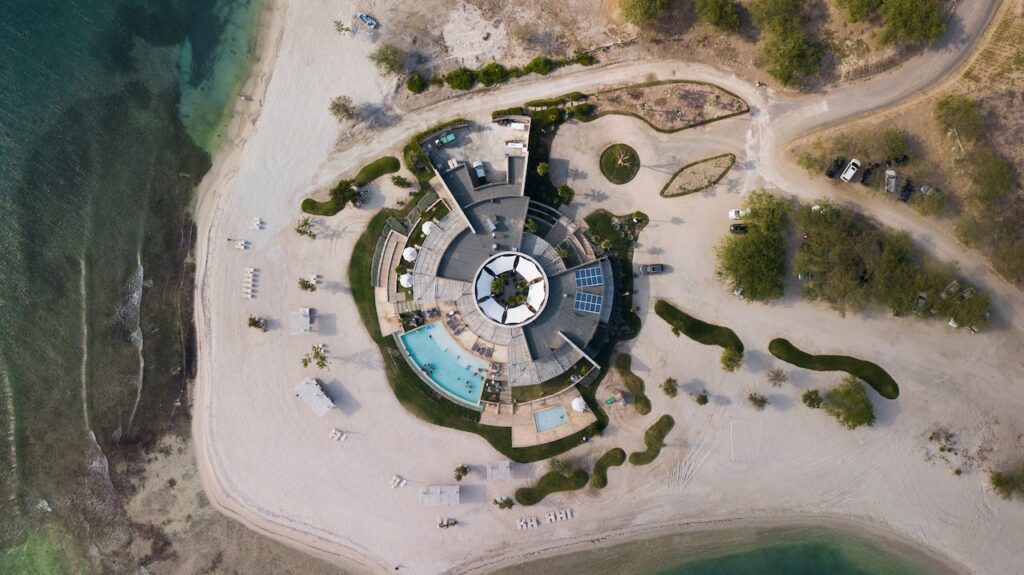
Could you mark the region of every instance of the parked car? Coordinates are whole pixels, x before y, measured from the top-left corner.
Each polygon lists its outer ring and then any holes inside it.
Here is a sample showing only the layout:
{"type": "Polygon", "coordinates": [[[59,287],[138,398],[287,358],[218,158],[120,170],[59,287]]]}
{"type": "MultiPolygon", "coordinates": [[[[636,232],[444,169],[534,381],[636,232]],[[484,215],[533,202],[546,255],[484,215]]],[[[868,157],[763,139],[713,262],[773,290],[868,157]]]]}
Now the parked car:
{"type": "Polygon", "coordinates": [[[899,201],[906,203],[910,198],[914,191],[914,185],[911,179],[907,179],[898,196],[899,201]]]}
{"type": "Polygon", "coordinates": [[[362,12],[357,12],[357,18],[370,29],[374,30],[378,28],[379,24],[375,19],[368,15],[362,12]]]}
{"type": "Polygon", "coordinates": [[[457,136],[453,133],[450,132],[443,134],[434,140],[435,147],[443,147],[455,141],[457,136]]]}
{"type": "Polygon", "coordinates": [[[856,159],[852,159],[845,169],[840,177],[841,180],[845,182],[851,182],[853,178],[856,174],[861,165],[861,163],[856,159]]]}
{"type": "Polygon", "coordinates": [[[888,169],[885,173],[886,178],[885,181],[885,189],[887,193],[894,193],[896,189],[897,175],[894,170],[888,169]]]}
{"type": "Polygon", "coordinates": [[[730,220],[738,220],[743,219],[749,216],[751,210],[737,209],[732,209],[728,211],[728,216],[730,220]]]}
{"type": "Polygon", "coordinates": [[[478,179],[482,180],[486,180],[486,175],[484,166],[482,162],[478,160],[473,163],[473,167],[476,175],[478,179]]]}
{"type": "Polygon", "coordinates": [[[666,267],[662,264],[642,264],[639,269],[642,274],[657,274],[664,273],[666,267]]]}
{"type": "Polygon", "coordinates": [[[825,173],[828,178],[835,178],[839,174],[846,162],[846,158],[838,157],[840,158],[835,158],[829,168],[827,168],[825,173]]]}
{"type": "Polygon", "coordinates": [[[729,229],[730,233],[737,234],[744,234],[748,232],[748,227],[746,224],[738,223],[736,224],[731,224],[729,229]]]}

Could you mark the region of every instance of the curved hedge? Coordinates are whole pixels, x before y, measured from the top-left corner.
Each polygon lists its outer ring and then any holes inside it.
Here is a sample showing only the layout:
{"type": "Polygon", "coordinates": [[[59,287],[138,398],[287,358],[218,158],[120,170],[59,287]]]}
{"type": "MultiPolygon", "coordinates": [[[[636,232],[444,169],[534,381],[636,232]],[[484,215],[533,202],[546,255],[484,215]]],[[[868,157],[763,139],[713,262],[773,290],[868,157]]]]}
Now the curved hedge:
{"type": "Polygon", "coordinates": [[[664,439],[674,426],[674,418],[666,414],[653,424],[645,433],[644,440],[646,447],[645,451],[639,452],[634,452],[629,455],[629,460],[632,465],[646,465],[652,463],[658,456],[661,450],[664,446],[664,439]]]}
{"type": "MultiPolygon", "coordinates": [[[[377,159],[363,167],[352,180],[353,185],[358,188],[370,183],[383,175],[398,172],[401,166],[398,159],[392,156],[386,156],[377,159]]],[[[342,210],[347,202],[347,198],[333,198],[323,202],[317,201],[311,198],[306,198],[301,203],[300,208],[304,213],[322,216],[333,216],[342,210]]]]}
{"type": "Polygon", "coordinates": [[[642,416],[648,414],[651,410],[651,403],[645,392],[645,382],[641,378],[631,371],[631,356],[628,354],[620,354],[615,361],[615,367],[619,371],[624,383],[628,390],[634,397],[634,403],[637,413],[642,416]]]}
{"type": "Polygon", "coordinates": [[[731,329],[704,322],[685,313],[666,301],[658,299],[654,307],[656,314],[672,326],[674,332],[682,333],[701,344],[708,345],[715,345],[725,348],[731,348],[741,352],[745,351],[743,343],[731,329]]]}
{"type": "Polygon", "coordinates": [[[890,399],[896,399],[899,395],[899,386],[886,371],[876,364],[848,356],[834,355],[815,355],[804,352],[782,337],[771,340],[768,350],[777,358],[802,368],[818,371],[844,371],[864,381],[883,397],[890,399]]]}
{"type": "Polygon", "coordinates": [[[520,488],[515,493],[515,497],[518,503],[525,506],[535,505],[541,501],[548,495],[552,493],[577,490],[585,486],[589,480],[589,476],[587,472],[581,469],[577,469],[569,476],[564,476],[556,472],[549,472],[542,476],[536,486],[520,488]]]}
{"type": "Polygon", "coordinates": [[[595,464],[591,484],[595,489],[602,489],[607,486],[607,471],[609,467],[624,465],[627,457],[625,451],[620,448],[613,448],[601,456],[595,464]]]}
{"type": "Polygon", "coordinates": [[[599,167],[603,175],[612,183],[621,185],[629,182],[636,176],[640,167],[640,160],[636,150],[626,144],[616,143],[606,148],[600,155],[599,167]],[[618,163],[619,154],[628,159],[628,164],[624,165],[618,163]]]}

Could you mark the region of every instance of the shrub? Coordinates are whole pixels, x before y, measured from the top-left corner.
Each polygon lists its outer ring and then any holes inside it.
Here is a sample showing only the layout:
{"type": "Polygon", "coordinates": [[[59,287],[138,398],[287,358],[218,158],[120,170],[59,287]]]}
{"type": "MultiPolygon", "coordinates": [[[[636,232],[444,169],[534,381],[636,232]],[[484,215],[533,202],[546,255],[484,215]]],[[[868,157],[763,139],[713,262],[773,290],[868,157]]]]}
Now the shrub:
{"type": "Polygon", "coordinates": [[[268,328],[266,319],[255,317],[257,316],[249,316],[247,324],[250,328],[258,329],[264,332],[266,332],[268,328]]]}
{"type": "Polygon", "coordinates": [[[546,176],[550,170],[550,165],[546,162],[539,162],[536,167],[536,171],[538,175],[542,176],[546,176]]]}
{"type": "Polygon", "coordinates": [[[734,3],[729,0],[695,0],[695,5],[698,16],[706,22],[724,31],[737,32],[740,28],[740,21],[738,9],[734,3]]]}
{"type": "Polygon", "coordinates": [[[571,203],[574,197],[574,189],[566,184],[562,184],[556,189],[557,195],[557,199],[560,205],[567,205],[571,203]]]}
{"type": "Polygon", "coordinates": [[[602,489],[607,486],[607,472],[609,467],[623,465],[626,460],[626,452],[620,448],[613,448],[608,451],[599,458],[595,464],[591,484],[595,489],[602,489]]]}
{"type": "Polygon", "coordinates": [[[808,408],[816,409],[821,407],[823,400],[819,390],[815,389],[806,390],[802,395],[802,401],[808,408]]]}
{"type": "Polygon", "coordinates": [[[369,59],[383,76],[395,75],[404,72],[404,67],[405,53],[392,43],[384,43],[369,54],[369,59]]]}
{"type": "Polygon", "coordinates": [[[409,180],[400,175],[393,175],[391,178],[391,183],[397,187],[404,189],[412,188],[413,183],[409,180]]]}
{"type": "Polygon", "coordinates": [[[743,351],[730,347],[725,347],[721,354],[720,361],[722,369],[728,372],[733,372],[737,370],[742,363],[743,355],[743,351]]]}
{"type": "Polygon", "coordinates": [[[706,392],[702,392],[695,396],[695,401],[698,405],[703,406],[708,404],[709,400],[708,394],[706,392]]]}
{"type": "Polygon", "coordinates": [[[652,22],[666,11],[669,5],[669,0],[619,0],[619,6],[620,14],[624,20],[637,26],[642,26],[652,22]]]}
{"type": "Polygon", "coordinates": [[[783,369],[778,367],[773,367],[768,370],[767,377],[770,384],[774,387],[781,387],[788,379],[783,369]]]}
{"type": "Polygon", "coordinates": [[[665,395],[671,398],[676,397],[678,392],[678,385],[677,381],[673,378],[668,378],[662,383],[661,388],[665,395]]]}
{"type": "Polygon", "coordinates": [[[809,41],[802,30],[798,25],[788,25],[780,29],[769,28],[761,42],[760,52],[767,66],[767,72],[784,85],[792,86],[797,84],[806,77],[816,73],[821,56],[821,48],[809,41]]]}
{"type": "Polygon", "coordinates": [[[882,0],[839,0],[839,4],[846,9],[848,15],[849,21],[855,23],[868,18],[875,14],[882,3],[882,0]]]}
{"type": "Polygon", "coordinates": [[[550,58],[545,56],[537,56],[526,65],[524,69],[527,73],[536,73],[542,75],[547,75],[558,67],[556,62],[550,58]]]}
{"type": "Polygon", "coordinates": [[[345,120],[353,118],[355,114],[355,108],[350,97],[342,95],[334,98],[329,105],[329,111],[338,120],[345,120]]]}
{"type": "Polygon", "coordinates": [[[588,103],[576,104],[571,109],[571,115],[577,120],[584,121],[590,118],[593,114],[595,110],[595,106],[588,103]]]}
{"type": "Polygon", "coordinates": [[[311,218],[305,217],[298,221],[294,229],[295,229],[296,233],[302,236],[306,236],[312,239],[316,239],[316,234],[312,230],[311,218]]]}
{"type": "Polygon", "coordinates": [[[312,281],[306,278],[300,278],[298,281],[298,286],[300,290],[308,292],[316,292],[317,288],[316,284],[312,281]]]}
{"type": "Polygon", "coordinates": [[[862,382],[854,376],[850,375],[845,379],[844,383],[827,392],[824,397],[821,406],[824,411],[837,419],[841,424],[850,429],[865,425],[871,426],[875,421],[872,403],[862,382]]]}
{"type": "Polygon", "coordinates": [[[406,81],[406,87],[409,92],[416,94],[424,92],[428,86],[427,80],[419,73],[412,73],[406,81]]]}
{"type": "Polygon", "coordinates": [[[522,115],[524,112],[521,106],[514,107],[508,108],[492,111],[492,119],[515,115],[522,115]]]}
{"type": "Polygon", "coordinates": [[[882,12],[886,23],[880,37],[881,42],[885,44],[892,44],[898,42],[905,42],[909,44],[930,44],[939,38],[945,30],[945,26],[942,20],[941,10],[937,0],[886,0],[882,5],[882,12]]]}
{"type": "Polygon", "coordinates": [[[629,462],[633,465],[646,465],[651,463],[657,458],[665,444],[664,439],[674,426],[674,419],[669,415],[663,415],[652,425],[645,431],[644,442],[646,447],[645,451],[639,452],[634,452],[629,455],[629,462]]]}
{"type": "Polygon", "coordinates": [[[976,100],[967,97],[954,94],[950,94],[939,99],[935,105],[934,112],[936,120],[944,130],[955,130],[960,137],[969,140],[975,140],[984,131],[985,123],[976,100]]]}
{"type": "Polygon", "coordinates": [[[457,482],[462,480],[469,473],[470,469],[468,465],[462,464],[454,468],[454,478],[457,482]]]}
{"type": "Polygon", "coordinates": [[[541,501],[548,495],[556,492],[577,490],[585,486],[589,480],[587,472],[581,469],[576,469],[568,477],[551,471],[540,478],[536,486],[521,488],[515,492],[515,498],[518,503],[525,506],[535,505],[541,501]]]}
{"type": "Polygon", "coordinates": [[[972,198],[987,207],[992,205],[1001,200],[1006,193],[1010,191],[1015,182],[1015,174],[1012,164],[988,146],[978,146],[971,154],[969,163],[972,179],[974,184],[972,198]]]}
{"type": "Polygon", "coordinates": [[[759,411],[763,411],[764,409],[769,403],[768,399],[764,395],[757,393],[750,393],[747,398],[750,403],[759,411]]]}
{"type": "Polygon", "coordinates": [[[492,62],[480,68],[477,72],[477,77],[484,86],[490,86],[502,83],[509,79],[509,74],[507,69],[502,65],[496,62],[492,62]]]}
{"type": "Polygon", "coordinates": [[[476,73],[472,70],[465,67],[460,67],[446,74],[444,78],[446,83],[453,89],[466,90],[470,90],[476,82],[476,73]]]}
{"type": "Polygon", "coordinates": [[[497,508],[505,510],[513,508],[515,504],[512,498],[504,497],[506,498],[495,498],[492,502],[497,508]]]}
{"type": "Polygon", "coordinates": [[[588,66],[594,65],[598,62],[597,58],[591,53],[581,49],[577,49],[572,56],[572,61],[579,65],[588,66]]]}
{"type": "Polygon", "coordinates": [[[993,487],[1002,498],[1010,500],[1016,492],[1024,493],[1024,463],[1019,463],[1016,468],[1008,471],[1000,471],[992,472],[990,476],[990,480],[993,487]]]}

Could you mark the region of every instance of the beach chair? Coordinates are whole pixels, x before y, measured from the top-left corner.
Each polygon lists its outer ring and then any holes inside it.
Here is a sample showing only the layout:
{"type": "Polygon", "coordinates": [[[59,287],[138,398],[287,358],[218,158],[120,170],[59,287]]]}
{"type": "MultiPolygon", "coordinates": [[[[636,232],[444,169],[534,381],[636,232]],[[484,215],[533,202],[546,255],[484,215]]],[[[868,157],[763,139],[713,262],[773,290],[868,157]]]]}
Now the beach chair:
{"type": "Polygon", "coordinates": [[[539,523],[536,517],[530,517],[528,520],[528,526],[532,528],[533,527],[538,527],[539,523]]]}
{"type": "Polygon", "coordinates": [[[555,512],[548,512],[546,515],[546,521],[547,523],[551,523],[555,522],[556,518],[555,512]]]}
{"type": "Polygon", "coordinates": [[[563,521],[567,520],[567,514],[565,510],[559,510],[556,514],[557,520],[559,521],[563,521]]]}
{"type": "Polygon", "coordinates": [[[518,519],[517,520],[517,530],[522,530],[527,528],[528,527],[526,519],[522,518],[518,519]]]}

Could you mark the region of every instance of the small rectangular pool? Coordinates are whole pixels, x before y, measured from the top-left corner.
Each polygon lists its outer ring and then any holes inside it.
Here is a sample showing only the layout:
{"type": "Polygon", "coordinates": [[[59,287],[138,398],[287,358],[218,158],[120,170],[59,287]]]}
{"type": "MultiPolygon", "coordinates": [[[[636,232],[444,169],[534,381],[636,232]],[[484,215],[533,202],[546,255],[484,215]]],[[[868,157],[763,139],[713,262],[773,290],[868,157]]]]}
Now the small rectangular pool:
{"type": "Polygon", "coordinates": [[[566,412],[563,406],[559,405],[548,409],[534,413],[535,426],[538,433],[552,430],[569,422],[566,412]]]}
{"type": "Polygon", "coordinates": [[[475,408],[479,408],[487,363],[464,349],[453,339],[444,327],[437,323],[432,323],[402,335],[401,340],[410,359],[415,363],[419,370],[439,391],[458,402],[475,408]]]}

